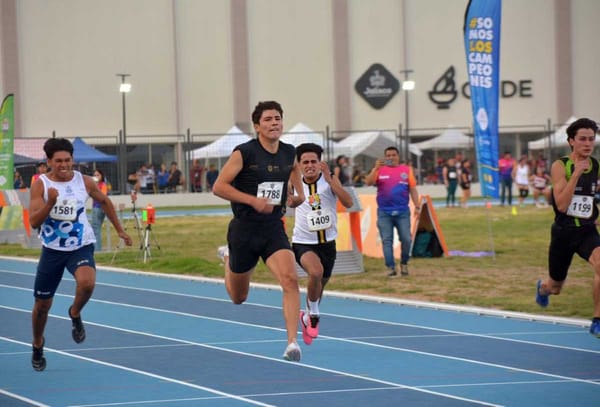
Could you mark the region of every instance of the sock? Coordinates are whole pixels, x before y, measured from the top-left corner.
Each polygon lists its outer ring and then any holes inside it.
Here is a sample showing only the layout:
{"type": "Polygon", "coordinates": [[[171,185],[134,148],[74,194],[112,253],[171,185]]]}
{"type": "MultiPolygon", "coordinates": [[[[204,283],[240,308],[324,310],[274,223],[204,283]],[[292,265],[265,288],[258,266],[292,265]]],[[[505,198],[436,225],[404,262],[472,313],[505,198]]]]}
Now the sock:
{"type": "Polygon", "coordinates": [[[309,313],[311,315],[319,315],[319,309],[318,307],[319,301],[310,301],[309,299],[308,303],[309,313]]]}

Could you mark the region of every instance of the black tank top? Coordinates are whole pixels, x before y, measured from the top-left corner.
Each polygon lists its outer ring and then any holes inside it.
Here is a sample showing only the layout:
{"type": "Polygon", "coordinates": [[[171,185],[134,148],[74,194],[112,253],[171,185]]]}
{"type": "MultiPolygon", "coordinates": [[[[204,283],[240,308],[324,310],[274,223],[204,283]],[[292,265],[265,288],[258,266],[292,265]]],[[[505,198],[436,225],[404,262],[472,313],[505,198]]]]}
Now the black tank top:
{"type": "MultiPolygon", "coordinates": [[[[555,215],[555,222],[559,225],[566,227],[578,227],[586,225],[594,225],[599,213],[594,200],[599,176],[600,166],[599,161],[590,156],[591,167],[579,177],[575,190],[574,196],[583,197],[579,205],[591,205],[592,209],[592,215],[588,218],[582,218],[569,215],[567,213],[559,212],[554,199],[551,200],[555,215]]],[[[568,155],[559,159],[565,167],[566,179],[569,180],[574,170],[574,163],[568,155]]],[[[571,205],[575,204],[572,201],[571,205]]]]}
{"type": "Polygon", "coordinates": [[[280,219],[286,212],[287,185],[295,160],[295,149],[293,145],[280,142],[277,153],[273,154],[264,149],[257,139],[253,139],[236,147],[234,151],[239,150],[243,160],[243,167],[234,180],[232,184],[235,188],[250,195],[257,196],[258,185],[264,182],[283,182],[281,197],[278,197],[280,204],[276,206],[271,214],[262,214],[255,211],[253,207],[245,204],[235,202],[231,203],[232,210],[236,218],[255,220],[263,220],[280,219]]]}

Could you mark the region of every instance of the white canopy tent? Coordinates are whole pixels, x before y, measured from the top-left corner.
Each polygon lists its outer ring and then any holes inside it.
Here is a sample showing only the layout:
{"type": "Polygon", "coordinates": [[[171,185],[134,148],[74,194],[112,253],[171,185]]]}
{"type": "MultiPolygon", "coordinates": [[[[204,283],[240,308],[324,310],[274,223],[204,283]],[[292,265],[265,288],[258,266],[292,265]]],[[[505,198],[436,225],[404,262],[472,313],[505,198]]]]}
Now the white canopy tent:
{"type": "Polygon", "coordinates": [[[199,159],[222,158],[229,157],[236,146],[245,142],[251,139],[251,137],[242,132],[237,126],[233,126],[227,131],[228,132],[216,140],[205,146],[195,149],[190,152],[191,156],[191,159],[199,159]]]}
{"type": "Polygon", "coordinates": [[[566,122],[565,124],[558,129],[551,135],[551,139],[549,141],[549,137],[544,137],[537,140],[532,141],[528,142],[528,148],[531,150],[541,150],[546,148],[555,147],[564,147],[568,146],[566,130],[570,124],[574,122],[578,118],[571,116],[566,122]]]}
{"type": "MultiPolygon", "coordinates": [[[[372,158],[378,158],[382,157],[386,148],[391,146],[395,146],[396,142],[394,138],[390,133],[386,133],[382,131],[370,131],[354,133],[338,142],[333,146],[335,155],[345,155],[352,158],[362,154],[372,158]]],[[[418,157],[422,156],[422,152],[414,143],[409,146],[409,151],[418,157]]]]}
{"type": "Polygon", "coordinates": [[[301,144],[306,143],[313,143],[318,145],[324,147],[325,143],[323,134],[315,131],[302,123],[297,123],[297,124],[290,129],[290,130],[283,134],[280,140],[283,142],[294,145],[296,147],[301,144]]]}
{"type": "MultiPolygon", "coordinates": [[[[333,149],[334,156],[345,155],[354,159],[359,155],[363,155],[375,159],[383,157],[385,149],[391,146],[396,146],[396,141],[394,137],[391,133],[382,131],[367,131],[354,133],[338,142],[334,144],[333,149]]],[[[410,153],[416,156],[417,171],[416,175],[421,174],[421,162],[420,158],[423,153],[416,145],[410,143],[409,148],[410,153]]]]}
{"type": "Polygon", "coordinates": [[[426,141],[414,144],[421,150],[432,150],[436,151],[445,150],[456,150],[471,149],[474,147],[473,138],[466,135],[459,130],[455,129],[447,129],[438,136],[426,141]]]}

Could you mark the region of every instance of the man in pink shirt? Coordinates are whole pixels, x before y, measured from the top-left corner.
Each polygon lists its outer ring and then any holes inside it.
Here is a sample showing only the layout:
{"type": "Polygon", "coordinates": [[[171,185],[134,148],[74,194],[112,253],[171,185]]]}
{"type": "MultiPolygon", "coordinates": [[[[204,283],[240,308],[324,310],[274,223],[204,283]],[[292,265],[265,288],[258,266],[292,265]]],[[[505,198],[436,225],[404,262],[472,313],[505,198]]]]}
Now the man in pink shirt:
{"type": "Polygon", "coordinates": [[[399,149],[392,146],[385,149],[385,159],[376,161],[375,166],[369,173],[365,179],[366,185],[377,185],[377,192],[378,216],[377,223],[383,247],[383,252],[386,266],[389,270],[388,277],[397,276],[396,266],[393,251],[393,232],[396,227],[401,243],[400,271],[403,276],[408,275],[408,261],[410,256],[411,238],[410,228],[411,214],[409,206],[409,199],[413,200],[416,210],[419,210],[418,201],[418,192],[416,186],[416,181],[411,167],[400,163],[399,149]]]}
{"type": "Polygon", "coordinates": [[[501,205],[504,206],[506,198],[506,193],[508,190],[508,206],[512,205],[512,194],[513,172],[516,166],[516,162],[512,157],[510,152],[506,151],[503,157],[499,161],[499,170],[501,189],[501,205]]]}

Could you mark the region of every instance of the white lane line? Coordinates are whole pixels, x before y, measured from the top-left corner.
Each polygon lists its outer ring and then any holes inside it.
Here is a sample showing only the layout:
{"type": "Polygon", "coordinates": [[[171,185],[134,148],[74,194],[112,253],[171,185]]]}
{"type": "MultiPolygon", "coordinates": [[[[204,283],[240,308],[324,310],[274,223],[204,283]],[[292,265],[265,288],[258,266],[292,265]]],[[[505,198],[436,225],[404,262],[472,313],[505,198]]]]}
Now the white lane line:
{"type": "Polygon", "coordinates": [[[42,403],[14,393],[8,391],[0,388],[0,394],[3,394],[7,396],[18,400],[34,406],[41,407],[51,407],[47,405],[42,403]]]}
{"type": "MultiPolygon", "coordinates": [[[[525,334],[520,332],[503,332],[500,334],[482,334],[438,328],[427,326],[360,317],[329,313],[320,313],[324,316],[367,322],[392,326],[401,326],[444,333],[452,335],[479,337],[489,339],[540,346],[559,349],[563,349],[581,352],[586,352],[596,354],[600,354],[600,350],[594,350],[561,345],[550,344],[546,343],[529,340],[523,340],[496,335],[510,335],[525,334]]],[[[149,292],[188,298],[209,300],[229,303],[231,301],[218,298],[180,293],[162,290],[158,290],[111,284],[97,283],[97,285],[105,285],[118,288],[149,292]]],[[[267,327],[228,320],[216,319],[204,316],[196,316],[202,318],[211,319],[249,326],[253,326],[281,331],[281,329],[267,327]]],[[[281,310],[282,307],[248,302],[244,305],[281,310]]],[[[31,291],[30,288],[11,286],[0,284],[1,287],[31,291]]],[[[144,309],[154,309],[140,306],[119,303],[119,305],[137,307],[144,309]]],[[[111,303],[111,302],[96,299],[92,298],[92,301],[111,303]]],[[[74,296],[67,294],[55,294],[58,296],[70,297],[74,296]]],[[[194,315],[186,313],[171,312],[188,316],[194,316],[194,315]]],[[[539,331],[538,335],[545,335],[546,331],[539,331]]],[[[588,334],[582,330],[581,334],[588,334]]]]}
{"type": "MultiPolygon", "coordinates": [[[[56,353],[64,356],[102,365],[112,368],[114,368],[158,379],[204,391],[210,393],[250,403],[255,405],[267,407],[275,407],[268,404],[262,403],[242,397],[232,394],[227,393],[211,388],[183,381],[137,369],[131,368],[125,366],[107,362],[59,350],[53,348],[45,347],[43,351],[56,353]]],[[[30,347],[32,344],[5,337],[0,337],[1,340],[30,347]]]]}
{"type": "MultiPolygon", "coordinates": [[[[412,390],[442,397],[474,403],[487,406],[497,406],[496,404],[484,402],[484,401],[466,398],[406,385],[385,380],[376,379],[355,374],[301,363],[296,363],[300,366],[328,373],[381,384],[389,386],[412,390]]],[[[136,334],[181,343],[190,344],[209,349],[236,354],[253,358],[257,358],[271,361],[279,363],[289,364],[290,362],[283,360],[261,355],[244,352],[207,344],[139,331],[91,322],[86,319],[85,324],[97,326],[129,333],[136,334]]],[[[50,348],[44,348],[50,352],[56,352],[67,356],[71,356],[92,362],[96,362],[104,365],[111,366],[111,364],[93,359],[80,356],[50,348]]],[[[115,367],[130,371],[148,375],[154,377],[161,377],[151,373],[125,367],[126,366],[115,365],[115,367]]],[[[4,308],[29,313],[30,311],[11,307],[1,306],[0,308],[4,308]]],[[[0,338],[16,343],[20,343],[29,346],[30,344],[1,337],[0,338]]],[[[180,381],[174,379],[169,380],[176,383],[180,381]]],[[[68,319],[59,315],[57,318],[64,319],[68,319]]],[[[187,384],[193,387],[195,385],[187,384]]],[[[54,315],[48,315],[54,317],[54,315]]]]}

